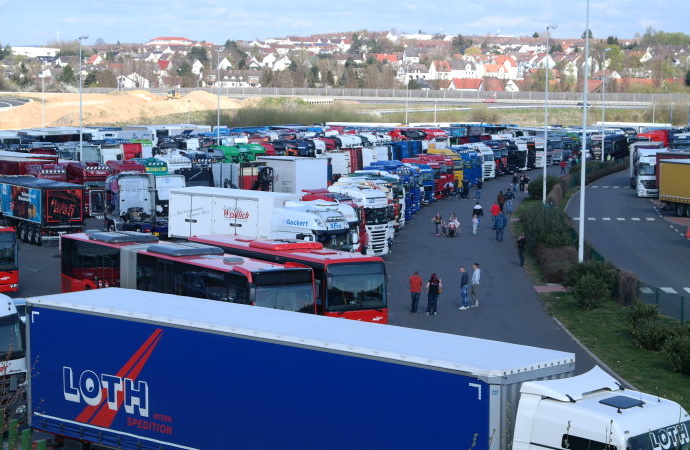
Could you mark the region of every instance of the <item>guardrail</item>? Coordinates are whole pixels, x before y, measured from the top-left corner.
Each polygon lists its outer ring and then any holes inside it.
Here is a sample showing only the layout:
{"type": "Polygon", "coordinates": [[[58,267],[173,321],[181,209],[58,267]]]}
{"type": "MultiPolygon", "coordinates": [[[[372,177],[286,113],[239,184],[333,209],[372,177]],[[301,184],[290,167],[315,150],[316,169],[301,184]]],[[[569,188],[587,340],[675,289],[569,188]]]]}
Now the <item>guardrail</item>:
{"type": "Polygon", "coordinates": [[[648,304],[656,305],[660,314],[680,321],[681,323],[685,322],[690,314],[690,298],[680,294],[668,292],[661,288],[647,285],[641,285],[639,289],[639,299],[648,304]]]}
{"type": "MultiPolygon", "coordinates": [[[[527,102],[537,103],[545,101],[545,93],[532,91],[508,92],[480,91],[382,89],[309,88],[270,88],[266,87],[254,88],[221,88],[220,94],[224,96],[239,97],[291,96],[304,97],[318,97],[363,98],[385,100],[397,99],[403,101],[407,98],[411,101],[418,102],[455,102],[460,101],[475,102],[490,99],[498,101],[527,102]]],[[[605,98],[606,104],[622,103],[643,104],[666,103],[690,103],[690,95],[686,94],[611,93],[607,92],[605,98]]],[[[578,103],[582,101],[582,93],[574,92],[549,92],[549,103],[565,102],[578,103]]],[[[217,94],[217,89],[212,87],[184,88],[176,90],[182,95],[199,90],[217,94]]],[[[84,88],[83,93],[108,93],[116,90],[107,88],[84,88]]],[[[602,102],[604,98],[601,93],[593,93],[588,96],[590,103],[602,102]]],[[[165,95],[166,88],[152,88],[147,91],[156,94],[165,95]]]]}

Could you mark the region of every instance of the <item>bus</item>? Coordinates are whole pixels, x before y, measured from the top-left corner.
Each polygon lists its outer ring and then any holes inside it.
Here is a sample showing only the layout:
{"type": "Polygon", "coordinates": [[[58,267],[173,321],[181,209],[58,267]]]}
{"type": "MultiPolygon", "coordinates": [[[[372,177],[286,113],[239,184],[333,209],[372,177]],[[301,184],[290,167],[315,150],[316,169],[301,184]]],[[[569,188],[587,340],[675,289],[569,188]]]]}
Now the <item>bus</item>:
{"type": "Polygon", "coordinates": [[[16,231],[14,227],[0,227],[0,292],[17,292],[19,289],[18,250],[16,231]]]}
{"type": "Polygon", "coordinates": [[[118,287],[164,293],[315,314],[317,310],[314,295],[314,277],[311,269],[293,264],[281,264],[232,255],[225,255],[221,248],[203,244],[184,242],[170,242],[160,243],[155,236],[131,232],[94,232],[63,235],[61,241],[61,292],[68,292],[109,287],[118,287]]]}
{"type": "Polygon", "coordinates": [[[315,278],[317,313],[329,316],[379,323],[388,323],[387,294],[385,266],[382,258],[328,249],[324,249],[322,243],[290,240],[262,240],[236,235],[207,235],[190,237],[189,241],[221,247],[226,253],[278,263],[295,263],[313,269],[315,278]]]}

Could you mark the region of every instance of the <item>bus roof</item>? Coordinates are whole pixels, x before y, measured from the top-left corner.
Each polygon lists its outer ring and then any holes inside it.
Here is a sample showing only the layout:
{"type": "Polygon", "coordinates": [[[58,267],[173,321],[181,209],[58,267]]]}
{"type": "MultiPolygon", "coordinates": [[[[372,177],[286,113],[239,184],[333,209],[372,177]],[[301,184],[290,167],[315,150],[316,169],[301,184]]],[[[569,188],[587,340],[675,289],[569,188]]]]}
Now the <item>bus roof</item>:
{"type": "Polygon", "coordinates": [[[340,262],[383,262],[382,258],[375,256],[370,256],[324,248],[319,243],[290,240],[262,240],[244,236],[219,234],[217,235],[202,235],[189,238],[191,241],[224,247],[230,247],[267,254],[319,264],[326,264],[340,262]]]}

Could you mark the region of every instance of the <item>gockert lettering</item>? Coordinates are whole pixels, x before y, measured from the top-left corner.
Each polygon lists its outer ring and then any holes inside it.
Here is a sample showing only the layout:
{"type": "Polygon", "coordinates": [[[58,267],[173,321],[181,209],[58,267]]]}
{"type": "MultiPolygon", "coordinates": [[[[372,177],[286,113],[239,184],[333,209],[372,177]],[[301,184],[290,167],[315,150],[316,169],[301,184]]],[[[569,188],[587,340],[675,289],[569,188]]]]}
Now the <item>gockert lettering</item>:
{"type": "Polygon", "coordinates": [[[106,400],[108,408],[114,411],[118,411],[118,393],[122,392],[125,411],[129,414],[137,414],[143,417],[149,417],[148,384],[144,381],[139,381],[108,374],[99,375],[90,370],[84,370],[76,380],[72,368],[65,366],[63,370],[63,393],[65,400],[78,403],[82,401],[91,406],[96,406],[102,403],[104,396],[106,400]]]}
{"type": "Polygon", "coordinates": [[[654,450],[662,450],[675,448],[679,448],[686,444],[690,443],[690,436],[686,424],[678,424],[650,432],[649,436],[654,450]]]}
{"type": "Polygon", "coordinates": [[[294,219],[286,219],[285,221],[286,225],[296,226],[301,227],[306,227],[308,226],[308,222],[306,221],[294,219]]]}

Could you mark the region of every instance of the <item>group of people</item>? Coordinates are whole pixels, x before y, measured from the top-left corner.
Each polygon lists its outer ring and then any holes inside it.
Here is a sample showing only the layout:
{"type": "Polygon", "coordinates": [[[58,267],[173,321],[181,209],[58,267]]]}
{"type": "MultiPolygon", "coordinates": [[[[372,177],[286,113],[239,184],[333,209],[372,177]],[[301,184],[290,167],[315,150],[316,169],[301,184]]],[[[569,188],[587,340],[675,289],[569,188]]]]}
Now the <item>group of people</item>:
{"type": "Polygon", "coordinates": [[[440,213],[437,213],[431,221],[435,224],[436,234],[437,237],[441,236],[454,237],[458,235],[460,231],[460,223],[455,213],[450,216],[447,222],[443,220],[443,219],[440,213]]]}
{"type": "Polygon", "coordinates": [[[519,175],[515,172],[512,177],[511,184],[513,192],[517,192],[518,190],[521,192],[527,192],[528,190],[530,178],[524,173],[519,175]]]}
{"type": "MultiPolygon", "coordinates": [[[[479,306],[479,298],[478,294],[479,290],[481,275],[481,270],[478,263],[474,262],[471,278],[463,265],[459,268],[461,285],[460,290],[460,305],[459,310],[465,310],[470,308],[479,306]]],[[[432,273],[426,284],[427,300],[427,304],[426,315],[437,315],[438,309],[438,299],[443,290],[442,280],[437,277],[436,273],[432,273]]],[[[409,278],[411,297],[411,314],[418,314],[418,307],[422,288],[423,280],[419,275],[418,271],[415,271],[413,275],[409,278]]]]}

